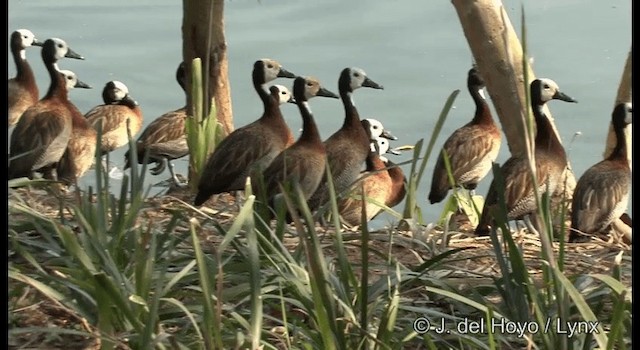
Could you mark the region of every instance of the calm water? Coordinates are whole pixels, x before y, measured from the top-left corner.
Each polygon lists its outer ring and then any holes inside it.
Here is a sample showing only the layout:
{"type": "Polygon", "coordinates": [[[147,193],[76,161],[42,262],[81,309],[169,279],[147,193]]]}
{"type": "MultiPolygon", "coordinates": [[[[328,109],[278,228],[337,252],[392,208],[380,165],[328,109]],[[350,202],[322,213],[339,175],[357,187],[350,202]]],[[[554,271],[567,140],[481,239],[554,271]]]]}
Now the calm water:
{"type": "MultiPolygon", "coordinates": [[[[278,59],[288,70],[301,75],[314,75],[337,94],[338,73],[346,66],[361,66],[374,81],[384,85],[385,90],[359,89],[354,98],[362,117],[375,117],[400,139],[393,145],[413,144],[421,138],[428,138],[447,97],[455,89],[462,90],[436,144],[440,148],[448,134],[471,119],[474,107],[465,86],[472,57],[454,8],[450,1],[396,0],[363,0],[341,1],[280,0],[276,1],[235,0],[225,3],[225,21],[235,126],[245,125],[261,115],[261,103],[252,87],[250,78],[253,61],[263,57],[278,59]]],[[[181,59],[182,1],[150,0],[73,1],[9,0],[8,5],[8,29],[29,28],[41,40],[51,37],[61,37],[77,52],[85,56],[85,62],[67,59],[60,62],[60,68],[73,70],[81,80],[93,86],[92,90],[77,89],[71,93],[71,99],[83,113],[101,102],[101,89],[108,80],[123,81],[143,109],[146,125],[162,113],[184,106],[184,95],[174,79],[175,70],[181,59]]],[[[623,67],[631,45],[631,0],[537,0],[520,2],[506,1],[511,21],[518,32],[520,27],[520,5],[524,4],[528,30],[528,45],[536,76],[553,78],[565,93],[579,100],[579,104],[551,103],[550,107],[577,176],[602,157],[609,119],[623,67]],[[570,142],[578,131],[581,135],[570,142]]],[[[340,127],[344,114],[339,100],[317,98],[312,101],[311,106],[323,137],[327,137],[340,127]]],[[[429,222],[436,220],[442,209],[441,205],[429,205],[427,200],[433,161],[429,161],[419,190],[422,195],[420,204],[429,222]]],[[[26,52],[36,73],[41,92],[46,92],[49,82],[37,48],[26,52]]],[[[283,112],[293,131],[302,125],[295,105],[285,105],[283,112]]],[[[121,167],[125,150],[117,150],[111,156],[112,162],[121,167]]],[[[166,179],[169,173],[147,177],[150,185],[166,179]]],[[[477,193],[485,195],[490,182],[490,176],[479,185],[477,193]]],[[[186,175],[187,159],[176,161],[177,171],[186,175]]],[[[505,141],[497,161],[504,162],[509,155],[505,141]]],[[[397,163],[410,159],[410,153],[390,158],[397,163]]],[[[373,225],[386,225],[391,218],[382,216],[373,225]]],[[[9,56],[8,75],[15,75],[14,64],[9,56]]],[[[84,182],[89,185],[94,173],[87,173],[84,182]]],[[[280,84],[291,85],[291,80],[275,80],[280,84]]]]}

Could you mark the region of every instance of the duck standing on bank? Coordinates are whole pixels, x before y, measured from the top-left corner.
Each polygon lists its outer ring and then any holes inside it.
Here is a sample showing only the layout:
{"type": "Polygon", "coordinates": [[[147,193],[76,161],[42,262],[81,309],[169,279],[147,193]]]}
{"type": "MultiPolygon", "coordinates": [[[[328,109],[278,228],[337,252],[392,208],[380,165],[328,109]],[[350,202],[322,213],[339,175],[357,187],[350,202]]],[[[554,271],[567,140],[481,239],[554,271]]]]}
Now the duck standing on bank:
{"type": "MultiPolygon", "coordinates": [[[[543,111],[544,105],[549,101],[555,99],[574,103],[578,102],[560,91],[557,83],[550,79],[540,78],[532,81],[530,85],[530,101],[536,126],[536,133],[534,151],[536,172],[537,190],[541,193],[553,193],[563,180],[562,176],[567,166],[567,159],[565,151],[554,131],[550,121],[543,111]]],[[[501,167],[502,176],[504,180],[504,198],[506,202],[508,220],[520,220],[537,211],[536,194],[529,170],[529,162],[526,156],[512,156],[501,167]]],[[[475,230],[475,234],[481,236],[489,235],[495,224],[493,212],[498,206],[498,190],[495,177],[489,189],[478,225],[475,230]]]]}
{"type": "Polygon", "coordinates": [[[452,187],[448,175],[444,160],[445,152],[448,157],[455,186],[459,186],[471,191],[475,190],[478,184],[489,172],[499,152],[501,141],[501,133],[491,114],[489,107],[482,91],[486,84],[475,67],[468,71],[467,86],[476,107],[475,113],[472,120],[452,133],[445,142],[441,150],[438,154],[438,159],[433,171],[431,187],[428,197],[431,204],[440,202],[445,198],[452,187]]]}
{"type": "Polygon", "coordinates": [[[227,192],[244,190],[246,178],[251,175],[252,171],[266,168],[278,154],[293,142],[293,136],[280,110],[279,98],[274,98],[267,89],[265,84],[277,78],[295,78],[294,74],[283,68],[279,62],[271,59],[260,59],[254,63],[252,78],[254,87],[264,105],[264,112],[259,119],[234,131],[225,137],[217,146],[206,162],[198,187],[198,192],[194,200],[194,205],[199,206],[209,199],[212,195],[227,192]]]}
{"type": "MultiPolygon", "coordinates": [[[[145,153],[148,153],[148,163],[155,164],[150,170],[151,175],[158,175],[164,171],[168,164],[171,176],[176,186],[181,187],[187,185],[180,181],[175,173],[174,166],[172,161],[189,155],[186,133],[187,106],[186,105],[178,109],[164,113],[149,124],[136,141],[137,159],[138,164],[143,164],[145,153]]],[[[185,86],[186,76],[186,68],[184,62],[181,62],[177,69],[175,79],[184,92],[186,101],[186,90],[185,86]]],[[[125,154],[125,161],[124,170],[128,169],[131,165],[130,152],[128,149],[125,154]]]]}
{"type": "Polygon", "coordinates": [[[340,98],[336,94],[324,88],[316,78],[310,77],[298,77],[294,80],[293,89],[293,95],[302,117],[303,127],[302,133],[296,142],[279,153],[262,173],[257,172],[252,175],[252,181],[258,194],[265,193],[269,206],[274,207],[274,201],[281,191],[279,186],[294,182],[299,184],[305,199],[309,198],[317,188],[323,175],[326,162],[326,155],[325,148],[309,106],[309,99],[317,96],[335,98],[340,98]],[[260,188],[263,183],[264,187],[260,188]]]}
{"type": "MultiPolygon", "coordinates": [[[[343,125],[324,142],[327,156],[327,161],[332,177],[335,190],[337,195],[344,194],[359,176],[366,159],[370,151],[370,137],[361,123],[360,117],[353,100],[352,94],[357,88],[366,87],[376,89],[383,89],[383,86],[375,82],[360,68],[353,67],[343,69],[340,74],[338,84],[339,91],[345,112],[343,125]]],[[[313,212],[329,200],[328,186],[326,176],[324,174],[321,184],[309,200],[309,207],[313,212]]]]}
{"type": "Polygon", "coordinates": [[[632,122],[632,103],[622,103],[615,106],[612,115],[612,123],[616,138],[616,143],[614,149],[608,157],[587,169],[579,179],[577,183],[573,194],[571,212],[571,230],[568,242],[580,242],[587,241],[592,234],[603,233],[610,228],[612,222],[623,215],[627,208],[629,199],[629,191],[631,184],[631,170],[629,166],[625,134],[625,130],[632,122]]]}
{"type": "MultiPolygon", "coordinates": [[[[97,134],[80,113],[73,113],[72,124],[72,132],[66,149],[56,167],[57,179],[67,186],[73,184],[89,170],[93,164],[95,157],[95,153],[97,146],[97,134]]],[[[91,86],[80,81],[72,71],[64,70],[60,70],[67,82],[67,89],[75,88],[79,87],[84,88],[91,88],[91,86]]]]}
{"type": "MultiPolygon", "coordinates": [[[[400,168],[391,163],[383,155],[387,153],[398,154],[400,153],[390,148],[389,139],[379,136],[372,139],[370,153],[366,160],[366,169],[361,174],[361,178],[352,187],[348,195],[338,200],[338,209],[343,222],[350,226],[359,226],[362,221],[362,204],[366,199],[366,222],[370,221],[383,211],[382,205],[392,207],[400,203],[406,194],[404,186],[405,178],[400,168]]],[[[368,119],[363,119],[363,126],[368,127],[368,119]]]]}

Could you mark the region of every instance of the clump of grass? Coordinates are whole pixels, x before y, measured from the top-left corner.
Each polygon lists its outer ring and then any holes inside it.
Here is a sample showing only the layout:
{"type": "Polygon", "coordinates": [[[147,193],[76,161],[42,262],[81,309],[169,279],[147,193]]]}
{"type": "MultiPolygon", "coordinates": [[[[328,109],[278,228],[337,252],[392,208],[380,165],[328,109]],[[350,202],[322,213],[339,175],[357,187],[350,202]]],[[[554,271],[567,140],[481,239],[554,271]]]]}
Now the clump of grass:
{"type": "Polygon", "coordinates": [[[205,98],[205,88],[203,84],[202,73],[202,64],[200,58],[194,58],[191,64],[191,91],[192,107],[188,114],[185,125],[189,150],[189,181],[192,191],[197,191],[197,186],[200,180],[201,174],[209,156],[222,138],[222,128],[216,117],[216,112],[215,103],[205,98]],[[208,109],[209,115],[204,114],[208,109]]]}

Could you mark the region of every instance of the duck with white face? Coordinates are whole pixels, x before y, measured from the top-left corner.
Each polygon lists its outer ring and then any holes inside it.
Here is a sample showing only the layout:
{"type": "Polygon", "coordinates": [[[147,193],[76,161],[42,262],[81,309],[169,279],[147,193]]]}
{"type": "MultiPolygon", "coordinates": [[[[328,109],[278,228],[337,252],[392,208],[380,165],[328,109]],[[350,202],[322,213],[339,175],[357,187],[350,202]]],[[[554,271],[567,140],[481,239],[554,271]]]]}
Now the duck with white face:
{"type": "MultiPolygon", "coordinates": [[[[94,163],[96,148],[97,133],[82,115],[78,113],[73,115],[72,124],[72,133],[65,151],[57,165],[56,169],[56,176],[59,181],[67,187],[76,184],[79,179],[89,170],[94,163]]],[[[81,87],[82,88],[92,88],[88,85],[77,79],[77,76],[72,71],[64,70],[60,70],[61,74],[65,77],[68,89],[81,87]]],[[[45,173],[44,178],[54,178],[50,175],[45,173]]]]}
{"type": "Polygon", "coordinates": [[[33,71],[26,57],[26,49],[33,46],[42,46],[43,42],[39,41],[31,31],[27,29],[18,29],[11,34],[10,41],[11,51],[16,68],[16,76],[8,80],[8,127],[14,126],[26,109],[35,104],[39,98],[39,91],[33,71]]]}
{"type": "MultiPolygon", "coordinates": [[[[364,200],[366,215],[366,222],[370,221],[382,212],[385,207],[392,207],[398,204],[403,200],[406,193],[404,185],[406,181],[402,169],[388,160],[384,155],[389,153],[399,155],[399,151],[390,147],[390,138],[382,136],[380,130],[384,130],[382,123],[375,119],[369,118],[362,120],[362,124],[372,135],[370,152],[366,160],[366,168],[347,193],[338,199],[338,209],[343,223],[349,226],[359,226],[362,222],[362,209],[364,200]]],[[[397,139],[389,133],[387,136],[397,139]]]]}
{"type": "Polygon", "coordinates": [[[270,220],[282,197],[281,186],[293,186],[298,185],[306,201],[317,188],[323,175],[326,163],[326,152],[316,123],[310,108],[309,100],[316,97],[340,98],[336,94],[323,87],[318,79],[311,77],[297,77],[294,81],[293,94],[302,118],[303,128],[301,135],[293,144],[278,154],[263,172],[256,171],[252,173],[251,182],[255,187],[257,193],[266,201],[265,203],[270,209],[266,216],[262,216],[266,220],[270,220]]]}
{"type": "MultiPolygon", "coordinates": [[[[341,71],[338,82],[338,86],[345,113],[342,126],[328,138],[324,142],[327,155],[327,160],[336,192],[341,193],[346,192],[353,183],[357,179],[370,150],[370,137],[367,130],[362,127],[360,116],[353,99],[354,91],[363,87],[379,90],[383,89],[382,85],[369,78],[363,69],[356,67],[348,67],[341,71]]],[[[317,211],[328,203],[329,196],[327,179],[324,175],[320,185],[309,201],[309,206],[312,211],[317,211]]]]}
{"type": "MultiPolygon", "coordinates": [[[[504,182],[504,198],[506,203],[507,215],[508,220],[527,220],[529,216],[537,211],[536,193],[554,193],[564,182],[563,174],[567,166],[567,159],[565,151],[543,110],[544,105],[551,100],[558,100],[574,103],[578,102],[562,92],[553,80],[545,78],[532,80],[530,87],[530,101],[536,125],[536,133],[534,151],[536,175],[537,182],[535,184],[530,176],[529,159],[524,156],[512,156],[501,166],[504,182]],[[533,187],[537,184],[538,188],[533,187]]],[[[498,207],[498,187],[494,178],[489,189],[478,225],[475,230],[476,235],[487,236],[495,227],[495,222],[493,216],[494,208],[498,207]]]]}
{"type": "Polygon", "coordinates": [[[141,130],[144,119],[142,110],[137,102],[131,95],[128,87],[122,82],[117,80],[113,80],[106,83],[102,91],[102,97],[103,103],[94,107],[84,115],[86,119],[96,130],[101,130],[101,138],[100,153],[104,155],[129,144],[129,135],[134,136],[141,130]]]}
{"type": "Polygon", "coordinates": [[[198,192],[194,201],[194,205],[201,205],[215,194],[244,190],[246,179],[257,169],[265,169],[280,152],[293,143],[293,135],[285,121],[281,111],[279,99],[273,99],[265,84],[277,78],[295,78],[294,74],[288,71],[278,62],[272,59],[260,59],[255,62],[253,67],[252,76],[254,87],[263,104],[263,115],[253,122],[235,130],[222,140],[207,160],[198,185],[198,192]]]}

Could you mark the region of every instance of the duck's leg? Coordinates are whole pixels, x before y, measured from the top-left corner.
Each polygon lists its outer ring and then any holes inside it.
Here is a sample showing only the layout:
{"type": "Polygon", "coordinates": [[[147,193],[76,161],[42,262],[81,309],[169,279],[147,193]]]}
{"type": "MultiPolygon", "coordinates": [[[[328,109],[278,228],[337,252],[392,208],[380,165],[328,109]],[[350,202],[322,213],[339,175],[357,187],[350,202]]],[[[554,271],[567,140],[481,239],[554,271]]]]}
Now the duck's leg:
{"type": "Polygon", "coordinates": [[[175,172],[174,165],[171,161],[166,158],[164,158],[164,162],[168,163],[170,173],[173,181],[175,185],[179,188],[183,188],[187,186],[189,184],[186,182],[182,182],[177,176],[175,172]]]}

